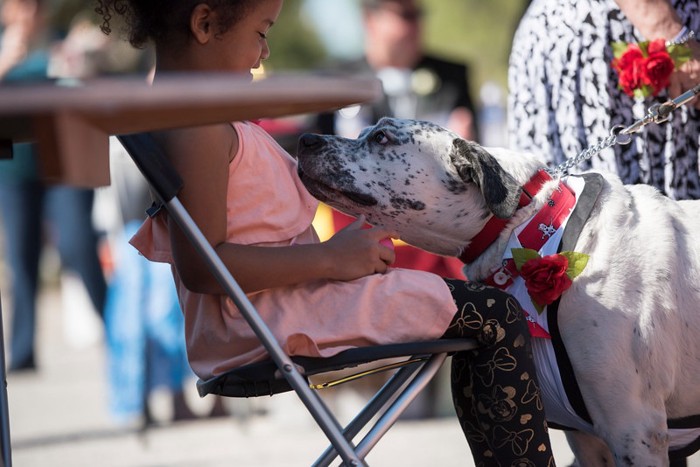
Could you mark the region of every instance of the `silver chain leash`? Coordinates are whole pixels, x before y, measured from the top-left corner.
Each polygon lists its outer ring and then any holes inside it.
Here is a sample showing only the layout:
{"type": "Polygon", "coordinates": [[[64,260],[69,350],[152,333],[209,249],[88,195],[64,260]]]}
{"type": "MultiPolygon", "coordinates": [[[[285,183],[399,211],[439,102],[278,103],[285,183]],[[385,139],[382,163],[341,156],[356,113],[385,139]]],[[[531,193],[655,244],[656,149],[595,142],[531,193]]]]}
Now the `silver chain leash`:
{"type": "Polygon", "coordinates": [[[659,124],[669,120],[671,113],[681,106],[687,103],[700,94],[700,84],[699,84],[672,100],[667,101],[663,103],[657,103],[653,105],[648,109],[648,113],[641,119],[629,126],[617,125],[612,128],[609,136],[604,139],[593,146],[583,151],[575,157],[568,159],[553,169],[546,169],[549,174],[553,177],[560,177],[566,175],[570,169],[589,159],[604,150],[617,144],[622,145],[628,145],[632,140],[632,135],[640,131],[645,126],[651,123],[659,124]]]}

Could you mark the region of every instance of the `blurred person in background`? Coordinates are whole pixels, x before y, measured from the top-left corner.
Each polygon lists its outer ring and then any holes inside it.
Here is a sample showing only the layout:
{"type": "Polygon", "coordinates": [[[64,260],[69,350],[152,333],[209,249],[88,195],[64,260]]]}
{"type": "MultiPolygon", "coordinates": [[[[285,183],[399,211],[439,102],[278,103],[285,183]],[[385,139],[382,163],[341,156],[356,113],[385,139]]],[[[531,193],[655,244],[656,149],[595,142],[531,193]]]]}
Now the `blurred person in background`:
{"type": "MultiPolygon", "coordinates": [[[[46,239],[56,243],[63,272],[69,277],[77,277],[87,293],[92,307],[101,317],[106,295],[106,282],[98,255],[98,235],[92,223],[93,190],[46,184],[41,180],[34,146],[30,144],[15,144],[13,148],[13,159],[0,160],[0,204],[5,252],[4,258],[9,266],[11,326],[10,330],[9,371],[34,370],[37,365],[35,348],[36,310],[40,274],[39,267],[42,248],[46,239]],[[50,228],[45,239],[43,228],[45,224],[50,228]]],[[[48,2],[44,0],[4,0],[0,5],[0,21],[3,25],[0,40],[0,85],[8,86],[49,79],[47,71],[54,39],[47,16],[48,2]]]]}
{"type": "Polygon", "coordinates": [[[185,395],[185,384],[194,384],[194,375],[189,366],[186,353],[184,321],[170,269],[166,264],[149,262],[127,243],[143,222],[152,200],[147,183],[116,137],[110,140],[110,160],[111,186],[98,192],[98,206],[103,215],[102,222],[109,235],[109,247],[114,267],[109,283],[105,313],[110,412],[117,422],[125,424],[140,420],[144,427],[160,422],[187,420],[195,417],[188,404],[185,395]],[[169,401],[166,411],[158,410],[160,400],[169,401]]]}
{"type": "Polygon", "coordinates": [[[469,71],[465,64],[449,61],[427,53],[423,50],[423,21],[425,12],[418,0],[362,0],[362,15],[365,35],[364,46],[364,55],[361,59],[339,65],[341,70],[356,73],[373,73],[381,80],[385,94],[379,101],[356,108],[345,109],[341,114],[324,115],[319,124],[321,131],[356,137],[362,128],[375,123],[383,116],[428,120],[452,130],[465,139],[478,140],[474,105],[470,94],[469,71]]]}
{"type": "MultiPolygon", "coordinates": [[[[513,41],[509,70],[509,100],[508,107],[509,145],[515,149],[543,153],[553,166],[575,156],[607,137],[615,125],[626,127],[645,116],[651,104],[674,98],[700,83],[700,44],[697,37],[700,32],[700,3],[696,0],[617,0],[613,1],[533,0],[521,21],[513,41]],[[668,82],[656,89],[625,90],[613,65],[615,58],[613,43],[632,45],[661,39],[661,56],[668,52],[670,43],[681,44],[689,48],[689,60],[673,71],[668,82]]],[[[573,169],[580,170],[594,169],[616,174],[627,184],[650,184],[674,199],[700,199],[700,173],[698,165],[700,134],[699,114],[700,99],[696,99],[674,111],[669,121],[661,124],[650,124],[634,135],[631,144],[614,146],[603,151],[573,169]]]]}

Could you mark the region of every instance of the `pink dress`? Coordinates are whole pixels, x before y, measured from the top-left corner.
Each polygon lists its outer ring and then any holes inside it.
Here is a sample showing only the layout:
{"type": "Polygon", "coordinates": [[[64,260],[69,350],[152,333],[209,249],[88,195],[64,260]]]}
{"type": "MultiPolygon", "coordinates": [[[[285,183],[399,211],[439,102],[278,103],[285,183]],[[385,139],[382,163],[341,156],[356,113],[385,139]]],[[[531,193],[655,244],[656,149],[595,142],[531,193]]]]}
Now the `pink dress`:
{"type": "MultiPolygon", "coordinates": [[[[250,294],[247,296],[290,355],[329,356],[352,347],[438,338],[444,333],[457,309],[445,283],[439,276],[425,272],[391,268],[387,273],[368,276],[348,282],[321,280],[295,286],[270,289],[250,294]]],[[[296,174],[296,161],[261,128],[253,123],[233,123],[240,142],[238,150],[229,166],[229,181],[227,199],[227,242],[266,246],[305,244],[319,241],[311,224],[318,203],[307,191],[296,174]]],[[[173,266],[173,273],[184,315],[188,357],[194,372],[201,378],[206,379],[242,365],[265,358],[266,352],[230,298],[224,295],[204,295],[187,290],[173,266]]],[[[149,260],[174,264],[167,228],[167,214],[162,210],[155,218],[148,218],[130,242],[149,260]]]]}

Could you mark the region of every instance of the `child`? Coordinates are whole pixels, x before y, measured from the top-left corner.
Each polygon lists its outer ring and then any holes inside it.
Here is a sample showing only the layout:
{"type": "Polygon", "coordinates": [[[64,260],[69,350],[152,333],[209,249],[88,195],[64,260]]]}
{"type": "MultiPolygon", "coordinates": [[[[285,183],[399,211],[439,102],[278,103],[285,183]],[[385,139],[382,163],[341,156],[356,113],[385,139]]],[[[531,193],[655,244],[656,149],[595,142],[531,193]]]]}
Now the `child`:
{"type": "MultiPolygon", "coordinates": [[[[457,413],[478,465],[554,465],[529,346],[529,334],[518,303],[504,292],[460,281],[445,281],[431,273],[389,268],[394,259],[393,250],[379,242],[396,234],[380,227],[361,229],[365,219],[359,219],[326,242],[319,243],[311,224],[317,204],[296,176],[296,161],[258,126],[247,121],[165,131],[156,136],[185,182],[179,198],[289,354],[327,357],[350,347],[444,337],[474,337],[482,343],[480,350],[453,357],[453,391],[457,413]]],[[[163,74],[182,71],[249,73],[270,55],[266,37],[282,8],[283,0],[182,0],[161,3],[150,0],[98,0],[96,11],[104,17],[103,29],[109,33],[111,14],[124,15],[132,44],[138,47],[153,39],[156,50],[155,87],[163,74]]],[[[265,350],[175,223],[164,212],[145,222],[131,243],[149,259],[171,263],[184,313],[189,360],[197,376],[206,379],[230,369],[265,357],[265,350]]]]}

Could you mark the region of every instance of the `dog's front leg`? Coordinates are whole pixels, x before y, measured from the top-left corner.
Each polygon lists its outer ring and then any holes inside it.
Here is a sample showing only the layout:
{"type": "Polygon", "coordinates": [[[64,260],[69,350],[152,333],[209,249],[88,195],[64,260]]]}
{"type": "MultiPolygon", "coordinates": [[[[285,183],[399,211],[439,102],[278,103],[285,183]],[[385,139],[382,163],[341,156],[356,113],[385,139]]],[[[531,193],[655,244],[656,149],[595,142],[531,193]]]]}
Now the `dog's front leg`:
{"type": "Polygon", "coordinates": [[[566,431],[565,433],[570,446],[575,456],[576,460],[575,467],[613,467],[615,464],[611,453],[604,441],[597,437],[580,431],[566,431]]]}
{"type": "Polygon", "coordinates": [[[668,436],[665,415],[648,406],[633,404],[626,406],[615,404],[621,411],[614,415],[609,408],[604,415],[594,409],[590,411],[595,422],[594,429],[598,436],[577,432],[567,433],[567,438],[580,467],[668,467],[668,436]]]}
{"type": "MultiPolygon", "coordinates": [[[[615,467],[668,467],[669,463],[668,454],[669,440],[666,416],[663,404],[648,394],[644,397],[640,397],[642,385],[640,379],[630,374],[625,375],[626,385],[619,381],[613,382],[610,373],[603,371],[607,378],[600,373],[597,386],[591,379],[579,378],[580,386],[583,397],[593,422],[593,428],[596,435],[605,441],[612,454],[615,467]]],[[[625,373],[624,366],[616,370],[621,374],[625,373]]],[[[594,466],[610,464],[593,463],[594,466]]]]}
{"type": "MultiPolygon", "coordinates": [[[[652,351],[646,343],[637,339],[637,317],[594,304],[582,302],[580,296],[570,294],[561,301],[559,317],[560,331],[572,364],[583,399],[593,422],[593,433],[605,442],[610,450],[616,467],[667,467],[669,442],[664,395],[667,391],[664,382],[658,377],[659,371],[648,363],[654,361],[652,351]]],[[[596,289],[591,284],[587,284],[590,295],[595,297],[596,289]]],[[[593,463],[589,465],[607,465],[593,463]]]]}

